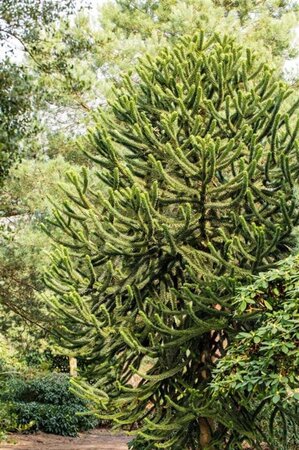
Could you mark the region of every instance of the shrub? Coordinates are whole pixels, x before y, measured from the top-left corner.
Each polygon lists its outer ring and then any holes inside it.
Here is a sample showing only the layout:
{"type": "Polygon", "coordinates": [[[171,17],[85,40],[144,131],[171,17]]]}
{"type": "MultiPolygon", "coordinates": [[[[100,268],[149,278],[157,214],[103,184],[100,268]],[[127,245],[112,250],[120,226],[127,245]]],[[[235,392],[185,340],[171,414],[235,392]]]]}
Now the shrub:
{"type": "Polygon", "coordinates": [[[16,430],[18,427],[16,414],[12,411],[11,404],[9,403],[4,403],[0,402],[0,442],[3,436],[4,438],[6,430],[16,430]]]}
{"type": "Polygon", "coordinates": [[[34,402],[47,404],[62,405],[69,403],[73,403],[79,400],[69,391],[69,378],[67,375],[54,373],[49,375],[37,377],[30,379],[14,379],[11,385],[15,392],[16,400],[27,402],[34,402]]]}
{"type": "Polygon", "coordinates": [[[299,423],[298,419],[299,407],[299,380],[298,376],[299,350],[299,255],[284,259],[275,269],[258,276],[254,283],[240,289],[235,301],[235,320],[241,320],[242,328],[231,345],[226,355],[218,361],[211,386],[215,397],[222,400],[233,396],[238,398],[240,407],[245,407],[251,417],[259,418],[263,430],[267,435],[274,448],[290,450],[292,445],[299,445],[299,423]]]}
{"type": "Polygon", "coordinates": [[[21,425],[26,425],[32,423],[31,430],[41,430],[47,433],[51,433],[66,436],[76,436],[79,431],[87,430],[95,427],[97,423],[96,419],[94,417],[83,415],[78,415],[78,413],[86,413],[86,407],[79,403],[79,402],[68,405],[45,404],[34,402],[16,402],[13,409],[17,416],[18,424],[21,425]]]}
{"type": "Polygon", "coordinates": [[[30,379],[19,377],[15,377],[6,382],[6,388],[1,395],[3,401],[10,405],[9,410],[16,418],[16,423],[18,427],[30,426],[32,430],[40,430],[49,433],[71,436],[75,436],[80,431],[91,429],[97,425],[97,419],[92,415],[88,415],[88,406],[86,402],[78,398],[69,390],[70,384],[70,377],[64,374],[49,374],[51,375],[41,376],[30,379]]]}

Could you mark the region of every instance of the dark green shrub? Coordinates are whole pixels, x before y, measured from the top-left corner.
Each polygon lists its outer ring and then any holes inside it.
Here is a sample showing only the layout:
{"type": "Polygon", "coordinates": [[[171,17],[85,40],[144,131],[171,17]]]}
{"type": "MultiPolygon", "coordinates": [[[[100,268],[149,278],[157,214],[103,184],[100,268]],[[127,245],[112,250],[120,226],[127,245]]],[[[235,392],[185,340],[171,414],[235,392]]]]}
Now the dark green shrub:
{"type": "Polygon", "coordinates": [[[94,416],[83,414],[88,412],[87,402],[78,398],[69,390],[70,384],[70,377],[64,374],[54,374],[27,379],[20,377],[14,377],[7,381],[5,388],[0,395],[3,401],[10,405],[10,411],[16,418],[17,425],[22,428],[31,424],[31,429],[44,431],[44,432],[63,435],[74,436],[80,431],[94,428],[97,424],[97,420],[94,416]]]}
{"type": "Polygon", "coordinates": [[[75,403],[62,405],[56,404],[51,404],[32,402],[18,402],[14,404],[14,411],[18,419],[18,424],[24,426],[32,422],[31,430],[41,430],[45,432],[67,436],[76,436],[79,431],[87,430],[95,427],[97,423],[96,419],[92,416],[78,415],[78,413],[85,413],[87,408],[78,401],[75,403]]]}
{"type": "Polygon", "coordinates": [[[0,402],[0,441],[5,434],[6,430],[15,430],[18,428],[17,425],[17,419],[16,415],[12,410],[11,405],[8,403],[4,403],[0,402]]]}
{"type": "Polygon", "coordinates": [[[54,373],[45,376],[37,377],[27,380],[15,380],[12,384],[15,388],[16,400],[27,402],[34,402],[59,405],[67,404],[80,401],[69,391],[69,383],[70,379],[67,375],[54,373]]]}

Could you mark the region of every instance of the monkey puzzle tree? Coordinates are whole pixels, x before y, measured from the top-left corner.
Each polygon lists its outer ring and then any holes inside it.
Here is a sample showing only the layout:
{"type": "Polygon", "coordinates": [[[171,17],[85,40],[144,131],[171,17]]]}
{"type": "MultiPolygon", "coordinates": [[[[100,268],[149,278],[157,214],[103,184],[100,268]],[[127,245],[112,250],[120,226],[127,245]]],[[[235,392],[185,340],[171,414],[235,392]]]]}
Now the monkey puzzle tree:
{"type": "Polygon", "coordinates": [[[143,448],[187,449],[192,448],[237,448],[244,439],[258,446],[262,438],[244,406],[233,401],[213,402],[208,390],[213,367],[242,325],[232,314],[234,307],[232,300],[236,286],[250,280],[252,276],[271,267],[290,252],[292,228],[299,222],[299,212],[293,197],[293,185],[299,174],[298,146],[296,139],[299,123],[294,120],[296,105],[287,110],[284,102],[291,92],[283,83],[275,82],[268,67],[257,63],[250,51],[245,52],[229,38],[214,36],[206,41],[201,33],[194,38],[186,37],[172,50],[166,48],[155,58],[146,57],[138,67],[138,78],[126,76],[111,105],[113,114],[100,113],[95,132],[89,135],[95,151],[88,156],[99,166],[98,176],[107,189],[90,186],[86,174],[79,178],[69,173],[70,185],[65,203],[56,210],[54,223],[63,233],[53,257],[53,264],[45,276],[46,283],[55,293],[49,300],[61,322],[60,333],[62,345],[90,360],[90,377],[97,382],[92,386],[77,384],[78,392],[98,402],[100,416],[114,420],[115,424],[129,426],[137,422],[139,436],[133,445],[137,448],[141,439],[143,448]]]}

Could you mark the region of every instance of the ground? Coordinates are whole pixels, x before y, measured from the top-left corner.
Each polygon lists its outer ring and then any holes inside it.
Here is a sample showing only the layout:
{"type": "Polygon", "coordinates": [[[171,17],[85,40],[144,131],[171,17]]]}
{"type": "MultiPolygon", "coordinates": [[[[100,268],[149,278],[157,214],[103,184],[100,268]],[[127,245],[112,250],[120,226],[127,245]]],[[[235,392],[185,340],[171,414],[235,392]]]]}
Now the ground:
{"type": "Polygon", "coordinates": [[[0,449],[21,450],[128,450],[127,442],[131,439],[126,436],[112,433],[108,430],[104,429],[100,429],[81,434],[76,438],[65,437],[41,433],[22,435],[14,434],[9,436],[8,441],[10,443],[0,443],[0,449]]]}

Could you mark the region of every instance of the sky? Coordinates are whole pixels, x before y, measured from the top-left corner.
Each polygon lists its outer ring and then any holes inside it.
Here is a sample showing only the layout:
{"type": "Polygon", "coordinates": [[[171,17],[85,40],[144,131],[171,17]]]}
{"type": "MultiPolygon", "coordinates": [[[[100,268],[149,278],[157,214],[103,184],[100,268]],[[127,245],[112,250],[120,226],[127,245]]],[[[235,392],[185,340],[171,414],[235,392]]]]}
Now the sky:
{"type": "MultiPolygon", "coordinates": [[[[14,49],[13,56],[13,60],[17,62],[21,62],[23,55],[23,49],[20,43],[13,39],[9,39],[7,46],[0,48],[0,62],[5,56],[5,51],[9,45],[11,47],[14,49]]],[[[91,8],[90,13],[91,17],[95,12],[99,10],[100,6],[107,2],[109,0],[76,0],[76,2],[78,9],[83,6],[85,6],[87,2],[91,8]]],[[[292,74],[293,73],[299,73],[299,56],[291,60],[286,61],[285,66],[285,73],[288,78],[288,73],[292,74]]],[[[299,24],[296,31],[296,45],[299,45],[299,24]]],[[[299,0],[290,0],[294,3],[299,3],[299,0]]],[[[1,25],[1,18],[0,23],[1,25]]]]}

